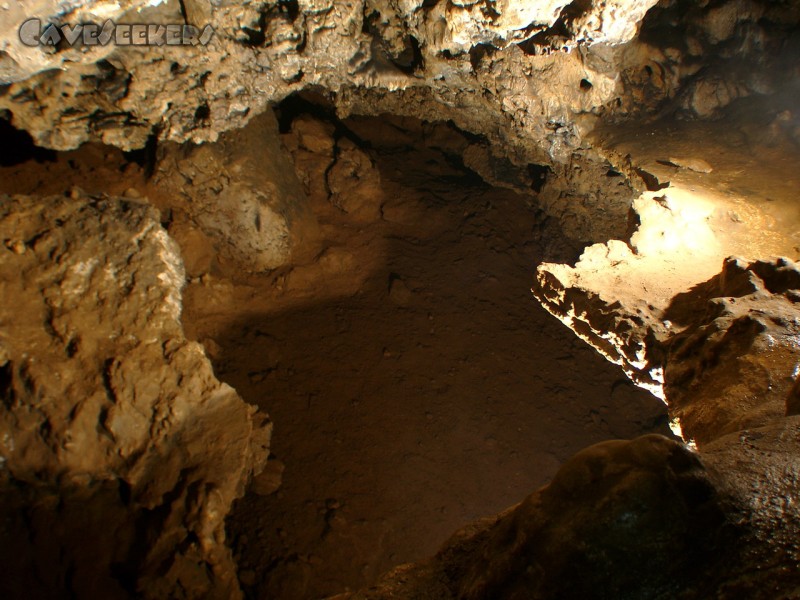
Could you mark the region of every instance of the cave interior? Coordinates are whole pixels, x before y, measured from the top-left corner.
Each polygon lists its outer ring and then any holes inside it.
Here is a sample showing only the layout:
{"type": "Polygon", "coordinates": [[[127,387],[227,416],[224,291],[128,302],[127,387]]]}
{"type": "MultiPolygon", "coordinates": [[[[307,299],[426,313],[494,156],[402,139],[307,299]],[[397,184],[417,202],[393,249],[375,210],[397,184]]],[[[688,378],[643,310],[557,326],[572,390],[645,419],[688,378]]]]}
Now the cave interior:
{"type": "Polygon", "coordinates": [[[0,555],[7,569],[0,586],[2,598],[448,599],[800,599],[800,28],[800,2],[793,0],[592,0],[525,2],[506,0],[349,0],[61,2],[38,0],[4,7],[0,35],[0,555]],[[111,23],[117,32],[178,23],[177,32],[214,30],[210,40],[177,45],[69,39],[72,24],[111,23]],[[59,42],[25,41],[30,19],[59,28],[59,42]]]}

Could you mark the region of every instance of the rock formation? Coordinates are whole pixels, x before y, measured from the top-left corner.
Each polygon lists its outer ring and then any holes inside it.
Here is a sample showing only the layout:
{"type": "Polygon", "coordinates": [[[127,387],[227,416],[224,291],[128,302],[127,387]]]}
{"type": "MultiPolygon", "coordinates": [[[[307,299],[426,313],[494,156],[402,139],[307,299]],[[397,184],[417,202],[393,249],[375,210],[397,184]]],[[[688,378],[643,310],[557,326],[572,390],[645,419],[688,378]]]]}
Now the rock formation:
{"type": "Polygon", "coordinates": [[[432,121],[449,119],[464,130],[485,136],[495,154],[526,170],[529,164],[550,166],[561,180],[560,191],[543,205],[570,224],[566,233],[583,242],[599,242],[622,234],[631,195],[609,201],[595,191],[585,189],[584,176],[573,185],[567,185],[586,162],[597,162],[585,136],[601,119],[620,118],[680,99],[692,115],[708,116],[738,97],[775,90],[781,81],[767,67],[788,60],[789,50],[779,44],[795,19],[796,8],[772,7],[755,1],[726,3],[725,7],[674,1],[601,2],[550,2],[523,8],[504,2],[422,2],[399,5],[391,2],[268,2],[249,4],[169,1],[156,3],[138,2],[100,9],[91,2],[64,5],[46,2],[6,9],[1,36],[4,86],[0,108],[15,127],[29,131],[38,145],[59,149],[73,148],[91,139],[129,149],[144,147],[149,139],[202,142],[216,140],[222,132],[240,128],[277,101],[303,89],[323,89],[342,117],[351,114],[404,114],[432,121]],[[173,24],[214,25],[214,34],[207,45],[32,47],[20,43],[18,29],[27,17],[60,23],[100,22],[173,24]],[[706,55],[719,57],[701,73],[699,66],[706,55]],[[586,204],[607,204],[594,214],[586,204]]]}
{"type": "Polygon", "coordinates": [[[188,236],[202,232],[220,259],[229,261],[250,272],[264,272],[302,258],[304,253],[314,250],[315,225],[300,185],[293,173],[293,166],[283,150],[278,135],[278,126],[272,113],[265,113],[255,119],[243,130],[224,134],[216,144],[179,146],[172,144],[163,147],[152,182],[181,214],[176,227],[186,226],[188,236]]]}
{"type": "Polygon", "coordinates": [[[647,436],[628,442],[607,442],[586,449],[565,464],[550,484],[504,514],[477,522],[454,535],[434,558],[421,564],[400,566],[368,590],[337,596],[336,600],[403,598],[676,598],[743,597],[763,599],[795,596],[800,588],[797,570],[798,551],[795,541],[800,523],[795,505],[786,499],[796,495],[794,459],[798,437],[798,420],[794,418],[720,440],[706,447],[701,458],[683,445],[658,436],[647,436]]]}
{"type": "Polygon", "coordinates": [[[4,597],[195,597],[236,597],[239,592],[225,540],[223,518],[252,475],[262,469],[268,456],[271,425],[230,387],[217,381],[202,346],[185,338],[179,321],[184,273],[178,247],[160,225],[158,213],[145,203],[115,198],[89,197],[76,190],[72,197],[3,197],[0,201],[0,236],[5,244],[0,255],[3,337],[0,345],[2,477],[3,560],[10,575],[1,582],[4,597]]]}
{"type": "MultiPolygon", "coordinates": [[[[800,359],[797,343],[799,268],[788,261],[744,263],[731,258],[718,276],[672,303],[667,314],[685,329],[657,342],[652,331],[637,331],[636,339],[660,344],[666,367],[665,395],[686,436],[695,437],[702,454],[659,436],[645,436],[629,442],[604,442],[577,454],[562,467],[551,483],[502,515],[474,523],[454,536],[431,561],[396,568],[373,587],[340,599],[431,598],[625,598],[794,597],[800,590],[797,538],[800,527],[796,458],[800,429],[792,378],[800,359]]],[[[600,307],[597,296],[585,289],[586,302],[580,302],[578,290],[561,290],[572,306],[606,317],[609,324],[638,322],[636,314],[618,305],[600,307]]],[[[610,349],[590,338],[603,352],[610,349]]]]}
{"type": "MultiPolygon", "coordinates": [[[[356,228],[393,215],[369,149],[376,138],[405,144],[399,120],[411,116],[449,160],[494,186],[513,190],[564,233],[550,262],[538,266],[533,292],[542,305],[638,383],[666,400],[676,431],[700,450],[660,437],[608,442],[575,455],[548,485],[505,513],[471,525],[453,538],[432,560],[398,568],[373,587],[346,598],[770,598],[799,596],[797,451],[800,440],[800,275],[795,180],[766,187],[741,174],[766,172],[781,160],[795,161],[800,129],[793,104],[800,3],[759,0],[549,0],[541,3],[504,0],[281,0],[271,1],[137,0],[123,3],[41,0],[0,5],[0,117],[43,148],[64,151],[99,142],[146,156],[144,183],[166,210],[163,217],[138,193],[121,198],[73,190],[68,196],[0,196],[0,507],[5,565],[17,575],[0,582],[5,597],[234,598],[241,595],[224,529],[225,514],[268,460],[271,428],[266,418],[215,377],[203,346],[186,338],[180,321],[183,284],[221,265],[238,277],[276,273],[276,285],[301,287],[349,267],[347,252],[319,246],[320,232],[308,204],[320,197],[356,228]],[[111,42],[111,20],[119,30],[151,36],[150,45],[111,42]],[[704,144],[694,132],[716,119],[725,141],[704,144]],[[101,42],[84,33],[88,23],[100,24],[101,42]],[[302,116],[290,115],[294,103],[314,105],[302,116]],[[174,32],[186,44],[156,43],[174,32]]],[[[396,276],[387,292],[398,307],[406,304],[412,291],[396,276]]],[[[264,494],[275,490],[280,469],[274,465],[255,487],[264,494]]]]}

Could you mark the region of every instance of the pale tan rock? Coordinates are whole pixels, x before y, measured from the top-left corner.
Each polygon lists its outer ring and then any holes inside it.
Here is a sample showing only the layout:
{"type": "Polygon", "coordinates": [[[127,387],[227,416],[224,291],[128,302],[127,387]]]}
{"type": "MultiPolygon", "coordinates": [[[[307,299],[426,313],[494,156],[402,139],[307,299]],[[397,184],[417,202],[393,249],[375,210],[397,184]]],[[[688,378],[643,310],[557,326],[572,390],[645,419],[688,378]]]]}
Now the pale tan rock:
{"type": "Polygon", "coordinates": [[[680,158],[670,157],[669,162],[674,166],[691,170],[700,173],[710,173],[713,171],[713,167],[706,161],[704,159],[692,157],[682,157],[680,158]]]}
{"type": "MultiPolygon", "coordinates": [[[[582,597],[623,595],[606,576],[622,563],[621,577],[645,595],[709,598],[707,572],[719,567],[722,594],[751,598],[791,595],[797,588],[796,420],[782,418],[796,412],[797,267],[786,262],[725,262],[723,274],[713,279],[728,247],[714,236],[712,212],[677,206],[672,192],[632,205],[651,227],[628,238],[627,216],[637,183],[628,171],[587,148],[587,135],[598,121],[679,106],[689,117],[711,118],[740,98],[778,88],[787,74],[769,75],[764,67],[781,62],[763,50],[797,22],[796,6],[741,0],[701,4],[683,12],[666,2],[483,1],[397,2],[382,0],[253,4],[186,1],[108,3],[39,1],[0,7],[0,111],[42,146],[68,150],[92,139],[134,150],[157,133],[162,161],[156,181],[184,202],[187,220],[173,228],[184,249],[215,245],[186,268],[201,279],[210,306],[233,291],[206,272],[217,257],[254,273],[287,266],[306,252],[315,259],[286,271],[287,288],[312,292],[355,268],[352,255],[334,246],[319,254],[303,193],[330,201],[356,223],[411,219],[402,204],[383,209],[379,175],[364,149],[317,118],[300,117],[283,139],[294,156],[298,182],[283,155],[269,105],[304,89],[320,90],[340,116],[394,114],[454,125],[477,136],[455,152],[488,182],[522,191],[572,239],[591,244],[577,266],[546,265],[536,283],[539,300],[639,382],[664,391],[686,434],[708,450],[715,480],[686,448],[654,439],[598,447],[575,458],[548,487],[514,512],[458,535],[432,564],[400,569],[364,597],[389,596],[412,580],[420,597],[527,597],[542,589],[582,597]],[[18,45],[17,24],[29,16],[76,22],[86,19],[213,23],[218,31],[209,47],[43,51],[18,45]],[[748,525],[734,542],[718,529],[719,507],[726,504],[725,522],[748,525]],[[685,48],[658,39],[663,26],[693,33],[685,48]],[[530,167],[562,183],[530,193],[530,167]],[[686,541],[700,536],[701,542],[696,579],[682,570],[699,546],[686,541]],[[723,60],[705,70],[699,58],[717,53],[723,60]],[[603,179],[616,168],[625,175],[619,187],[603,179]],[[201,143],[200,148],[165,146],[163,141],[201,143]],[[757,75],[743,76],[727,66],[734,63],[757,75]],[[719,489],[733,497],[718,503],[719,489]],[[762,572],[753,563],[776,565],[762,572]]],[[[120,580],[149,597],[236,597],[237,591],[221,518],[265,455],[266,431],[231,389],[216,381],[201,347],[184,339],[178,320],[183,274],[175,247],[141,204],[92,199],[74,188],[70,201],[54,200],[39,212],[17,200],[3,216],[0,256],[3,336],[0,341],[2,484],[9,484],[0,506],[10,516],[27,510],[30,525],[11,526],[20,543],[3,547],[8,571],[30,573],[30,547],[51,536],[76,557],[68,567],[52,557],[38,570],[49,574],[40,595],[53,597],[68,579],[79,597],[125,597],[120,580]],[[109,574],[111,565],[134,565],[127,572],[109,574]]],[[[412,291],[397,279],[389,298],[405,306],[412,291]]],[[[685,158],[679,166],[709,174],[710,165],[685,158]]],[[[263,491],[275,488],[274,472],[256,484],[263,491]]]]}
{"type": "MultiPolygon", "coordinates": [[[[165,193],[182,198],[185,216],[201,234],[213,242],[213,248],[207,252],[236,263],[244,272],[261,272],[276,268],[316,250],[316,221],[310,210],[306,196],[281,145],[274,115],[267,113],[252,122],[243,131],[226,134],[219,142],[193,147],[170,146],[159,164],[154,181],[165,193]]],[[[192,275],[198,275],[209,268],[210,256],[201,252],[197,258],[200,263],[190,265],[192,275]]],[[[195,247],[204,241],[187,231],[179,234],[181,240],[195,247]]]]}
{"type": "Polygon", "coordinates": [[[26,253],[0,252],[0,297],[2,396],[0,407],[0,483],[9,494],[2,504],[4,524],[18,520],[17,500],[26,502],[36,516],[9,529],[17,536],[2,543],[4,564],[19,565],[19,577],[3,585],[28,587],[28,595],[50,594],[66,569],[79,572],[72,591],[79,596],[128,597],[114,580],[114,561],[124,561],[141,598],[175,597],[179,589],[190,589],[193,597],[234,598],[240,595],[231,556],[224,542],[224,518],[234,499],[242,494],[252,474],[262,469],[269,453],[270,427],[264,416],[245,404],[233,389],[217,380],[201,346],[185,339],[179,320],[184,273],[178,247],[159,223],[158,213],[142,202],[82,197],[3,197],[0,203],[0,240],[13,233],[36,241],[26,253]],[[33,580],[25,575],[31,565],[46,575],[33,580]],[[50,559],[48,548],[61,546],[60,556],[50,559]],[[82,502],[89,513],[74,513],[82,502]],[[18,554],[8,552],[20,543],[18,554]]]}
{"type": "MultiPolygon", "coordinates": [[[[557,45],[570,49],[580,45],[617,44],[629,41],[653,0],[594,4],[576,14],[565,0],[525,5],[509,2],[445,4],[420,7],[419,3],[396,3],[377,0],[332,4],[315,0],[299,5],[296,11],[272,7],[260,26],[261,13],[254,5],[185,3],[183,9],[197,27],[211,24],[216,30],[209,46],[127,48],[108,45],[83,52],[70,48],[54,54],[22,45],[16,31],[25,17],[79,23],[80,19],[97,20],[92,12],[95,2],[84,2],[65,15],[54,2],[43,0],[30,7],[4,15],[0,44],[4,57],[0,76],[13,87],[0,101],[13,115],[15,126],[29,130],[40,145],[61,149],[74,148],[85,141],[99,140],[128,149],[142,147],[156,126],[161,140],[214,142],[223,131],[240,128],[266,109],[266,105],[311,85],[330,90],[368,88],[414,90],[422,80],[449,107],[452,91],[459,88],[479,94],[485,84],[515,97],[511,103],[515,112],[526,107],[546,109],[546,114],[528,110],[542,129],[548,118],[561,119],[565,113],[552,84],[566,80],[557,69],[549,69],[551,63],[569,63],[570,83],[577,91],[583,69],[579,57],[555,56],[534,67],[539,77],[528,77],[529,62],[515,44],[559,23],[567,23],[571,36],[557,45]],[[512,77],[502,76],[496,85],[489,82],[497,77],[489,68],[476,87],[468,52],[483,43],[508,50],[512,77]],[[58,105],[35,106],[23,90],[47,89],[60,99],[58,105]],[[539,103],[537,94],[549,100],[539,103]]],[[[119,21],[183,23],[182,5],[175,0],[157,3],[139,0],[121,5],[102,5],[102,17],[119,21]]],[[[600,106],[614,96],[614,80],[599,74],[594,79],[594,105],[600,106]]],[[[568,110],[585,110],[585,98],[576,94],[568,100],[568,110]]],[[[489,103],[478,102],[496,118],[501,113],[489,103]]],[[[529,136],[530,128],[520,123],[520,142],[529,136]]]]}

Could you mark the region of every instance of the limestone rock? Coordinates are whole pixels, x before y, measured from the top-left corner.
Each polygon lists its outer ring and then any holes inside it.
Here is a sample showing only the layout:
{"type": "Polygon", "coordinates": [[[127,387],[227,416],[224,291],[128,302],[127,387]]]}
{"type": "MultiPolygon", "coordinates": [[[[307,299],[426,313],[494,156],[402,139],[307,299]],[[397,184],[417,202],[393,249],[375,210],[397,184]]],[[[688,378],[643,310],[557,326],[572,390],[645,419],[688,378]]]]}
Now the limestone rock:
{"type": "MultiPolygon", "coordinates": [[[[689,118],[711,119],[746,95],[774,93],[797,72],[791,33],[800,19],[800,2],[644,0],[514,2],[510,0],[287,2],[37,0],[0,6],[0,117],[27,131],[38,145],[63,150],[96,140],[128,150],[158,145],[160,158],[153,182],[182,203],[169,227],[185,247],[213,245],[186,269],[206,282],[217,259],[257,273],[296,263],[275,280],[290,289],[310,289],[356,267],[353,255],[333,244],[320,254],[305,197],[322,198],[360,224],[382,216],[381,178],[361,142],[374,133],[355,127],[352,137],[323,119],[300,117],[281,138],[270,108],[290,95],[313,90],[336,116],[395,114],[384,122],[399,146],[407,136],[397,119],[412,118],[463,131],[453,153],[486,181],[520,191],[571,239],[591,244],[576,265],[541,265],[534,290],[543,305],[643,385],[665,397],[685,436],[697,441],[705,459],[676,442],[654,437],[593,447],[566,464],[551,484],[510,511],[461,531],[432,561],[400,568],[356,598],[643,597],[790,597],[798,595],[798,356],[800,271],[791,261],[726,260],[736,246],[717,235],[719,219],[739,222],[739,214],[650,181],[628,161],[589,148],[596,124],[672,109],[689,118]],[[34,47],[21,44],[18,28],[27,17],[73,24],[112,18],[118,23],[214,25],[210,44],[179,47],[34,47]],[[294,156],[294,168],[283,157],[282,140],[294,156]],[[306,253],[318,259],[308,264],[293,260],[306,253]],[[650,193],[636,199],[642,180],[650,193]]],[[[179,320],[184,269],[175,246],[143,201],[87,197],[77,189],[69,198],[4,198],[0,206],[0,509],[0,560],[21,577],[0,581],[7,596],[237,598],[232,559],[224,544],[223,515],[268,457],[269,426],[228,387],[217,382],[202,346],[184,339],[179,320]]],[[[798,136],[791,112],[763,128],[769,136],[798,136]]],[[[259,494],[274,491],[281,467],[275,463],[254,485],[259,494]]],[[[388,297],[402,307],[412,300],[411,289],[396,278],[388,297]]],[[[692,170],[709,172],[709,165],[672,158],[692,170]]],[[[230,283],[207,288],[228,294],[230,283]]]]}
{"type": "Polygon", "coordinates": [[[396,568],[369,589],[336,597],[342,600],[493,598],[705,598],[727,595],[765,599],[794,594],[800,581],[794,566],[797,552],[793,539],[799,528],[796,481],[786,484],[797,447],[796,424],[787,422],[768,431],[755,430],[739,444],[728,443],[712,448],[707,461],[683,445],[654,434],[630,441],[604,442],[580,452],[562,466],[551,483],[504,513],[474,523],[455,534],[431,560],[396,568]],[[754,461],[735,457],[743,446],[751,457],[763,449],[769,453],[771,470],[754,469],[754,461]],[[773,565],[765,571],[743,568],[755,559],[773,565]],[[777,542],[770,537],[779,520],[782,531],[777,542]],[[759,489],[758,501],[753,502],[752,489],[759,489]],[[760,506],[774,505],[763,514],[760,506]]]}
{"type": "MultiPolygon", "coordinates": [[[[86,140],[100,140],[129,149],[143,146],[155,129],[163,140],[213,142],[223,131],[239,128],[288,94],[314,86],[337,93],[337,103],[346,112],[352,96],[366,90],[373,111],[387,112],[395,91],[408,91],[414,105],[431,102],[444,112],[475,107],[470,117],[460,116],[462,128],[489,136],[503,135],[534,156],[551,123],[571,130],[589,114],[603,112],[619,99],[621,112],[636,111],[634,98],[646,107],[686,92],[686,108],[706,116],[733,98],[766,88],[723,63],[710,74],[698,74],[692,65],[695,56],[711,49],[753,62],[759,68],[766,61],[779,62],[780,41],[796,7],[765,7],[761,2],[743,0],[715,5],[649,0],[577,3],[562,0],[534,3],[467,1],[436,3],[374,0],[340,3],[312,0],[300,3],[265,2],[253,4],[137,0],[115,5],[86,1],[65,5],[47,0],[6,8],[0,34],[0,78],[9,88],[0,100],[0,107],[10,111],[16,126],[30,131],[39,145],[60,149],[74,148],[86,140]],[[184,24],[184,15],[194,27],[214,26],[214,34],[207,46],[113,46],[47,48],[26,46],[19,40],[18,29],[27,18],[72,24],[109,18],[118,23],[184,24]],[[661,42],[681,27],[694,34],[685,51],[661,42]],[[505,115],[511,131],[500,134],[493,125],[505,115]],[[759,52],[766,45],[774,45],[775,52],[759,52]]],[[[411,106],[416,113],[433,108],[411,106]]]]}
{"type": "Polygon", "coordinates": [[[219,142],[195,146],[168,145],[163,150],[153,182],[166,193],[181,198],[183,210],[189,221],[189,226],[199,230],[213,241],[217,256],[234,262],[247,272],[261,272],[276,268],[313,250],[316,239],[316,222],[308,206],[306,196],[281,146],[274,114],[265,113],[242,130],[224,135],[219,142]]]}
{"type": "MultiPolygon", "coordinates": [[[[576,270],[544,266],[541,270],[534,292],[543,304],[610,360],[622,365],[635,383],[653,389],[667,399],[671,416],[679,421],[685,437],[704,444],[722,435],[750,427],[759,427],[790,412],[796,403],[792,395],[796,366],[800,361],[796,340],[800,330],[800,291],[800,269],[789,259],[749,262],[733,258],[725,260],[721,273],[685,292],[677,293],[665,306],[644,308],[623,293],[613,302],[598,281],[588,277],[591,253],[586,251],[576,270]]],[[[608,243],[606,253],[596,259],[602,263],[629,260],[630,249],[620,243],[608,243]],[[621,252],[616,259],[610,254],[615,247],[621,252]]]]}
{"type": "MultiPolygon", "coordinates": [[[[770,8],[755,0],[699,5],[676,0],[621,2],[570,2],[559,0],[521,5],[510,1],[394,2],[384,0],[235,3],[161,2],[96,3],[92,0],[64,5],[43,0],[6,10],[0,32],[1,117],[29,132],[38,145],[61,150],[74,148],[87,141],[102,141],[129,151],[154,141],[213,143],[226,131],[240,129],[291,94],[312,90],[329,99],[339,116],[393,114],[451,123],[484,139],[515,180],[524,181],[530,164],[549,169],[566,183],[566,189],[548,190],[541,202],[549,215],[562,220],[567,236],[586,244],[619,237],[636,185],[586,190],[587,177],[576,176],[573,165],[600,166],[606,162],[589,155],[584,142],[597,123],[675,104],[694,116],[710,118],[736,98],[776,89],[785,78],[783,64],[791,58],[782,44],[797,9],[793,7],[770,8]],[[114,46],[45,48],[22,45],[17,30],[27,16],[69,24],[111,18],[117,23],[213,25],[215,32],[207,46],[114,46]],[[708,69],[698,69],[697,56],[718,52],[724,59],[708,69]],[[669,41],[686,33],[687,43],[678,45],[669,41]]],[[[257,194],[248,188],[221,190],[224,204],[241,195],[243,210],[222,216],[219,236],[232,229],[251,239],[245,246],[218,249],[235,256],[245,249],[259,255],[251,267],[256,272],[285,263],[291,234],[283,230],[289,216],[272,200],[274,189],[257,194]],[[270,230],[269,241],[254,241],[254,222],[270,230]]],[[[319,177],[304,182],[309,193],[319,192],[319,177]]],[[[225,161],[199,156],[196,161],[225,161]]],[[[303,151],[322,152],[321,146],[303,151]]]]}
{"type": "MultiPolygon", "coordinates": [[[[508,109],[522,117],[526,106],[538,131],[546,131],[545,121],[566,121],[569,114],[600,106],[614,97],[614,79],[597,74],[591,101],[577,86],[586,73],[580,57],[562,52],[580,46],[624,43],[632,38],[642,17],[655,1],[591,3],[580,9],[565,0],[522,6],[512,2],[400,3],[375,0],[341,3],[314,1],[299,3],[266,2],[254,4],[153,2],[139,1],[95,9],[93,1],[67,7],[44,1],[5,16],[0,34],[0,48],[4,53],[4,80],[11,88],[0,100],[0,107],[11,112],[15,126],[29,130],[39,145],[61,149],[73,148],[88,140],[99,140],[128,149],[140,147],[157,128],[161,140],[206,142],[216,140],[223,131],[239,128],[288,94],[313,86],[332,91],[379,89],[371,104],[377,109],[386,91],[430,87],[444,110],[454,106],[453,90],[464,89],[458,102],[481,105],[487,125],[500,114],[494,105],[479,98],[486,90],[509,96],[508,109]],[[215,33],[207,46],[96,47],[89,49],[66,48],[59,53],[21,44],[16,31],[27,16],[67,23],[110,18],[117,22],[183,23],[182,7],[193,26],[213,25],[215,33]],[[509,50],[505,62],[510,74],[497,77],[498,64],[487,60],[476,83],[472,55],[481,47],[509,50]],[[533,62],[516,45],[531,40],[537,33],[547,35],[532,48],[558,52],[533,62]],[[565,103],[557,98],[566,86],[575,87],[565,103]],[[58,97],[58,103],[39,104],[35,97],[58,97]],[[551,33],[566,27],[568,34],[562,41],[551,33]],[[549,69],[551,63],[561,63],[561,69],[549,69]]],[[[530,127],[519,122],[519,144],[529,137],[530,127]]],[[[347,91],[336,100],[347,110],[347,91]]],[[[475,124],[467,129],[495,130],[475,124]]]]}
{"type": "Polygon", "coordinates": [[[63,595],[67,578],[72,593],[81,597],[178,597],[231,598],[239,595],[231,554],[224,544],[224,516],[253,473],[262,470],[269,451],[270,425],[230,387],[217,381],[201,345],[185,340],[179,320],[184,272],[178,248],[160,225],[158,213],[140,201],[78,195],[74,198],[3,197],[0,201],[0,239],[24,243],[25,253],[0,248],[0,321],[4,327],[0,345],[0,471],[2,522],[2,560],[17,576],[0,581],[5,597],[51,597],[63,595]]]}
{"type": "Polygon", "coordinates": [[[380,217],[380,210],[383,199],[383,194],[380,184],[380,174],[368,155],[350,140],[343,138],[337,142],[336,160],[327,173],[327,181],[332,204],[358,221],[372,221],[380,217]]]}
{"type": "Polygon", "coordinates": [[[306,115],[302,115],[296,119],[292,123],[290,132],[282,136],[283,143],[292,156],[292,162],[297,176],[309,198],[313,201],[328,200],[330,192],[328,188],[327,173],[334,160],[334,154],[336,142],[334,137],[335,129],[333,125],[306,115]]]}
{"type": "Polygon", "coordinates": [[[800,354],[797,344],[800,328],[800,267],[785,259],[749,263],[730,258],[724,265],[722,273],[704,286],[705,312],[698,313],[696,304],[685,305],[686,298],[676,299],[667,314],[668,319],[690,323],[682,332],[669,339],[665,375],[665,390],[674,416],[679,418],[685,434],[701,444],[728,433],[764,425],[787,414],[787,404],[800,354]]]}
{"type": "Polygon", "coordinates": [[[793,234],[768,226],[768,220],[760,210],[706,189],[673,185],[664,190],[645,192],[633,202],[631,217],[636,230],[617,239],[587,247],[575,265],[542,263],[538,268],[533,292],[543,306],[615,364],[620,364],[633,381],[663,397],[663,372],[669,340],[689,325],[701,321],[707,299],[703,295],[729,256],[762,252],[778,255],[793,251],[793,234]],[[695,311],[677,318],[671,305],[682,303],[695,311]],[[747,222],[747,227],[730,227],[731,218],[747,222]]]}

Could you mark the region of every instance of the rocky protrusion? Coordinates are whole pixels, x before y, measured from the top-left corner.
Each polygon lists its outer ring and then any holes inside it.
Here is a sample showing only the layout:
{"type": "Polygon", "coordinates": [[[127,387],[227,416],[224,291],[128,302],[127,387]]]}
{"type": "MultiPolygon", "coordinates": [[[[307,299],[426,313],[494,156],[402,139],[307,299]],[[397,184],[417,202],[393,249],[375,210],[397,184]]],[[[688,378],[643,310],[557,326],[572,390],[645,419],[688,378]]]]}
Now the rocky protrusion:
{"type": "Polygon", "coordinates": [[[234,499],[242,494],[252,474],[263,470],[269,451],[271,425],[230,387],[217,381],[202,346],[183,337],[180,319],[184,272],[178,248],[160,225],[157,211],[138,201],[83,196],[77,190],[71,198],[3,197],[0,201],[0,318],[0,524],[2,561],[15,576],[0,581],[3,597],[59,597],[68,592],[77,597],[130,598],[235,598],[240,594],[233,563],[225,543],[224,518],[234,499]]]}
{"type": "Polygon", "coordinates": [[[800,358],[797,340],[800,336],[800,268],[788,259],[748,262],[739,259],[727,259],[720,275],[703,285],[695,295],[683,295],[675,299],[665,315],[686,329],[667,340],[665,391],[672,414],[680,419],[684,433],[699,443],[705,443],[725,434],[764,425],[791,412],[791,392],[800,358]]]}
{"type": "Polygon", "coordinates": [[[626,598],[683,598],[695,600],[717,597],[747,597],[761,600],[793,596],[800,585],[796,564],[798,554],[795,541],[800,529],[796,478],[791,478],[798,443],[796,418],[764,430],[756,430],[709,447],[708,458],[702,458],[682,444],[653,434],[630,441],[603,442],[580,452],[564,464],[551,483],[500,515],[478,521],[456,533],[431,560],[396,568],[367,590],[339,596],[335,600],[387,600],[392,598],[488,600],[498,598],[581,598],[595,600],[626,598]],[[759,467],[766,452],[768,470],[759,467]]]}
{"type": "Polygon", "coordinates": [[[304,191],[281,144],[275,115],[269,110],[240,131],[227,133],[216,143],[180,146],[169,144],[162,151],[154,182],[161,192],[177,198],[184,221],[173,224],[181,241],[196,243],[203,238],[190,230],[195,229],[213,243],[213,254],[224,260],[232,261],[242,270],[253,273],[274,269],[315,251],[317,227],[304,191]]]}
{"type": "Polygon", "coordinates": [[[336,160],[327,172],[327,181],[330,192],[330,200],[332,204],[358,221],[370,222],[380,217],[383,194],[380,184],[380,175],[372,160],[365,152],[349,139],[343,138],[337,141],[336,160]]]}

